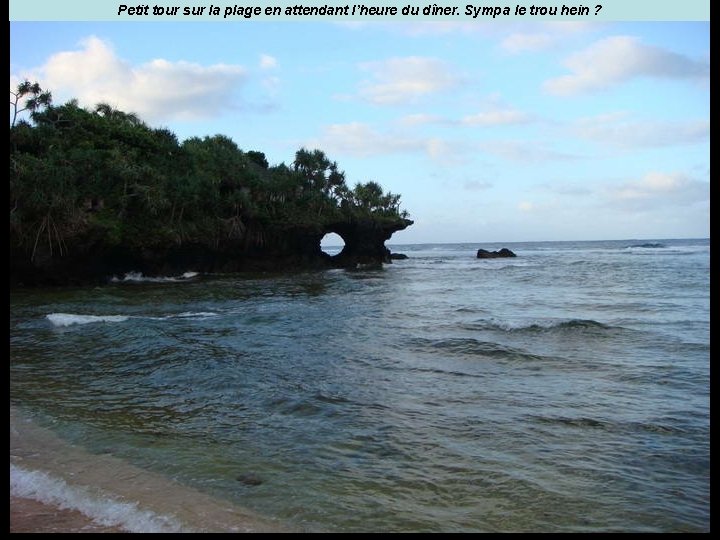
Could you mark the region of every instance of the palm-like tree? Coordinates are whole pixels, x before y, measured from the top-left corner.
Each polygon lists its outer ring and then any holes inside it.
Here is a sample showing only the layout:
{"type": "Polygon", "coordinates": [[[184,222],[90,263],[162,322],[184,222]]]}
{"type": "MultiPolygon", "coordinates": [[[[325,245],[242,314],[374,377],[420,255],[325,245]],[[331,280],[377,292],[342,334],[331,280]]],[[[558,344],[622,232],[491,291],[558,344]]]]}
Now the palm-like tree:
{"type": "Polygon", "coordinates": [[[32,117],[41,107],[49,107],[52,102],[52,95],[50,91],[43,91],[38,82],[32,83],[26,79],[18,85],[15,92],[10,91],[11,97],[10,104],[13,108],[13,115],[11,127],[15,126],[18,114],[24,111],[30,111],[32,117]],[[24,107],[20,107],[20,101],[27,96],[31,96],[25,102],[24,107]]]}
{"type": "Polygon", "coordinates": [[[107,103],[103,102],[97,104],[94,109],[96,113],[108,119],[120,122],[124,122],[136,126],[142,124],[142,122],[136,113],[126,113],[115,108],[107,103]]]}

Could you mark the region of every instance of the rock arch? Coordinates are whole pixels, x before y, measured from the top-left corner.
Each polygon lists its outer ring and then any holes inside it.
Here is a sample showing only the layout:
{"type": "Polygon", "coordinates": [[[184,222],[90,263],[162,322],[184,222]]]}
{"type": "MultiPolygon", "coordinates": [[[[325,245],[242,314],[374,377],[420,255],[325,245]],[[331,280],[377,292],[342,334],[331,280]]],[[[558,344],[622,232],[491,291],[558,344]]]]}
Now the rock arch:
{"type": "Polygon", "coordinates": [[[343,250],[345,246],[345,242],[343,238],[339,235],[333,232],[327,232],[321,239],[321,249],[323,253],[332,257],[339,254],[343,250]]]}
{"type": "Polygon", "coordinates": [[[413,224],[412,220],[403,219],[384,222],[377,220],[364,220],[342,221],[328,224],[324,228],[322,237],[329,233],[334,233],[341,237],[345,244],[341,252],[333,256],[328,256],[330,264],[336,267],[354,267],[360,264],[373,264],[392,263],[390,251],[385,245],[385,241],[389,240],[395,232],[402,230],[413,224]]]}

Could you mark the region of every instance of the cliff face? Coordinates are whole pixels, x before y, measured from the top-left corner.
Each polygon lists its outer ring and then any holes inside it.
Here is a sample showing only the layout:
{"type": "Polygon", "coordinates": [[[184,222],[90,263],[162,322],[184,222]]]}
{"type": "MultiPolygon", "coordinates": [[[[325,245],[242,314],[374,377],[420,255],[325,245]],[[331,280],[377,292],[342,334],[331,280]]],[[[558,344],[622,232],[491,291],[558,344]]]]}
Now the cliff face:
{"type": "Polygon", "coordinates": [[[205,273],[259,272],[282,272],[306,269],[341,268],[355,268],[358,264],[379,265],[392,262],[385,243],[393,234],[414,224],[410,219],[365,219],[332,223],[323,226],[297,227],[276,231],[259,228],[255,230],[251,241],[228,241],[211,245],[199,242],[135,248],[121,245],[109,245],[95,241],[90,237],[73,239],[64,252],[51,251],[40,242],[33,253],[16,246],[11,246],[10,280],[12,286],[76,285],[107,282],[114,276],[120,277],[129,272],[140,272],[147,276],[175,276],[190,271],[205,273]],[[345,248],[336,256],[332,257],[321,251],[320,242],[327,233],[337,233],[345,242],[345,248]]]}

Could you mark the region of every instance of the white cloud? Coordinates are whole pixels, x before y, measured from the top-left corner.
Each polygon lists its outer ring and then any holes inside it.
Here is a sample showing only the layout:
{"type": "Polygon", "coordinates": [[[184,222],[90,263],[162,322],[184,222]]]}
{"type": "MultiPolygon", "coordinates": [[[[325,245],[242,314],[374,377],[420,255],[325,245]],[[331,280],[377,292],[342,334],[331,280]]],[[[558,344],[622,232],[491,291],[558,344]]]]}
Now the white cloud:
{"type": "Polygon", "coordinates": [[[529,122],[531,118],[529,114],[515,109],[495,109],[466,116],[461,120],[461,124],[473,126],[491,126],[515,124],[520,124],[529,122]]]}
{"type": "Polygon", "coordinates": [[[361,69],[370,73],[371,79],[363,82],[359,91],[359,97],[371,103],[378,105],[392,105],[415,101],[418,98],[453,88],[459,84],[459,79],[447,64],[435,58],[413,56],[411,57],[391,58],[383,61],[369,62],[359,64],[361,69]]]}
{"type": "Polygon", "coordinates": [[[636,38],[629,36],[613,36],[598,41],[586,49],[569,56],[563,64],[570,70],[571,74],[547,80],[543,85],[545,91],[553,95],[564,96],[596,91],[608,88],[638,77],[650,77],[680,79],[695,78],[703,78],[709,76],[709,64],[660,48],[640,43],[636,38]]]}
{"type": "Polygon", "coordinates": [[[658,147],[697,143],[709,139],[710,129],[710,122],[706,119],[678,121],[666,121],[635,119],[623,112],[614,113],[579,119],[572,128],[573,135],[606,145],[627,149],[642,147],[658,147]]]}
{"type": "Polygon", "coordinates": [[[430,124],[437,124],[449,126],[478,126],[483,127],[520,124],[531,122],[533,119],[532,115],[519,110],[503,106],[492,105],[486,110],[478,113],[467,115],[458,120],[433,114],[419,113],[404,116],[398,121],[402,125],[408,127],[430,124]]]}
{"type": "Polygon", "coordinates": [[[360,122],[353,122],[344,124],[334,124],[327,126],[319,140],[312,141],[308,147],[317,147],[325,149],[331,154],[337,153],[360,157],[364,157],[402,152],[423,150],[425,146],[422,140],[393,134],[379,132],[368,125],[360,122]]]}
{"type": "Polygon", "coordinates": [[[304,146],[322,148],[330,154],[343,154],[356,157],[365,157],[394,154],[409,153],[420,153],[433,160],[438,162],[455,164],[462,160],[462,155],[466,150],[462,143],[454,143],[435,137],[421,137],[413,135],[409,135],[404,131],[381,131],[361,122],[353,122],[344,124],[333,124],[325,127],[321,136],[313,140],[304,142],[304,146]]]}
{"type": "Polygon", "coordinates": [[[51,56],[44,65],[20,76],[40,81],[43,87],[52,90],[56,104],[63,99],[77,98],[82,106],[93,106],[100,102],[105,102],[124,111],[137,113],[143,120],[156,121],[171,119],[195,119],[211,117],[227,109],[228,101],[217,97],[230,95],[246,79],[246,71],[242,66],[221,64],[206,66],[182,61],[172,62],[162,59],[156,59],[141,65],[134,66],[119,57],[107,42],[93,36],[81,41],[81,50],[60,52],[51,56]]]}
{"type": "Polygon", "coordinates": [[[530,212],[534,210],[535,206],[532,202],[526,201],[521,201],[518,205],[518,209],[523,212],[530,212]]]}
{"type": "Polygon", "coordinates": [[[278,67],[278,62],[276,58],[270,55],[264,54],[260,54],[260,60],[259,64],[261,69],[265,70],[269,70],[278,67]]]}
{"type": "Polygon", "coordinates": [[[677,172],[671,173],[649,172],[641,179],[605,188],[605,194],[610,204],[635,209],[643,209],[670,206],[685,206],[695,203],[707,201],[709,197],[709,183],[693,179],[685,174],[677,172]]]}

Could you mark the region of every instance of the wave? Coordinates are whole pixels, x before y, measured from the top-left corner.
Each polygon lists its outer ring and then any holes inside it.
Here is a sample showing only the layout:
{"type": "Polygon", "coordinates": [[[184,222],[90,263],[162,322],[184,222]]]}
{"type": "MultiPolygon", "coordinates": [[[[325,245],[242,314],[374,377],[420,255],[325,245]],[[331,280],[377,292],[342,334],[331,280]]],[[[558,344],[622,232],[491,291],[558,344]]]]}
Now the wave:
{"type": "Polygon", "coordinates": [[[161,317],[161,319],[176,318],[204,318],[217,316],[219,314],[212,312],[185,312],[175,315],[170,315],[165,317],[161,317]]]}
{"type": "Polygon", "coordinates": [[[160,515],[151,511],[139,509],[137,503],[124,502],[99,492],[91,492],[86,488],[68,485],[63,479],[55,477],[43,472],[28,470],[10,463],[10,496],[28,498],[64,509],[77,510],[100,525],[118,527],[132,533],[162,533],[183,532],[183,526],[172,517],[160,515]]]}
{"type": "MultiPolygon", "coordinates": [[[[96,323],[105,323],[126,322],[131,316],[123,315],[87,315],[63,313],[52,313],[45,316],[55,327],[65,327],[73,325],[82,325],[96,323]]],[[[184,312],[180,313],[156,317],[150,316],[145,317],[141,316],[132,316],[133,318],[137,319],[144,318],[154,320],[183,319],[203,319],[218,316],[218,314],[213,312],[184,312]]]]}
{"type": "Polygon", "coordinates": [[[493,319],[483,319],[473,324],[468,324],[462,325],[463,328],[474,330],[490,330],[508,332],[542,332],[565,331],[605,331],[620,328],[607,325],[591,319],[542,320],[538,321],[519,323],[500,321],[493,319]]]}
{"type": "Polygon", "coordinates": [[[668,423],[633,421],[623,421],[585,417],[544,416],[532,415],[528,415],[528,418],[537,423],[553,425],[559,425],[578,428],[590,428],[616,432],[672,434],[679,434],[686,433],[687,429],[668,423]]]}
{"type": "Polygon", "coordinates": [[[179,276],[155,277],[144,276],[141,272],[127,272],[123,278],[118,278],[115,276],[110,280],[113,282],[177,282],[186,281],[196,277],[200,274],[198,272],[188,271],[179,276]]]}
{"type": "Polygon", "coordinates": [[[45,316],[55,327],[64,327],[76,324],[81,325],[102,322],[123,322],[129,319],[129,316],[119,315],[107,315],[103,316],[70,314],[64,313],[52,313],[45,316]]]}
{"type": "Polygon", "coordinates": [[[422,349],[433,350],[440,350],[445,353],[456,354],[466,356],[478,356],[488,358],[493,358],[513,360],[531,360],[536,361],[546,359],[539,355],[528,353],[522,350],[509,347],[493,342],[488,342],[470,338],[452,338],[437,340],[433,340],[422,338],[413,340],[413,344],[422,349]]]}
{"type": "Polygon", "coordinates": [[[633,244],[625,247],[628,248],[640,248],[653,249],[664,248],[668,247],[666,245],[661,243],[648,242],[646,243],[637,244],[633,244]]]}

